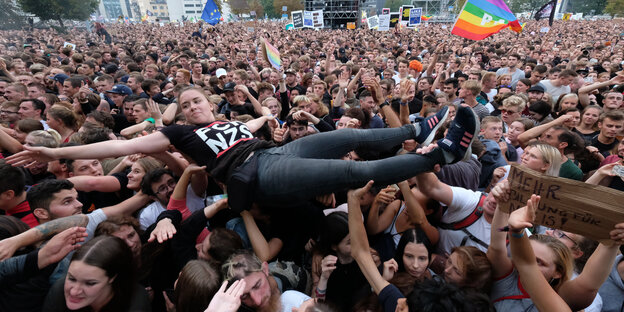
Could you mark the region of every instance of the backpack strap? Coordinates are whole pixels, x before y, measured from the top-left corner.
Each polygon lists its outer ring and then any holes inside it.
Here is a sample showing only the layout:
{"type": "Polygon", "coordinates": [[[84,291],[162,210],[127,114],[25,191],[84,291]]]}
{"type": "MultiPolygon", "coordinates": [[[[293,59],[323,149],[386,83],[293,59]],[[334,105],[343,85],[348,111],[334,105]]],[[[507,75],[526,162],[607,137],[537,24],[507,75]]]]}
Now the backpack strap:
{"type": "Polygon", "coordinates": [[[460,230],[465,228],[471,225],[477,221],[483,214],[483,207],[485,200],[487,196],[485,193],[481,193],[479,201],[477,205],[470,215],[469,215],[462,220],[452,223],[443,223],[439,225],[440,228],[448,230],[460,230]]]}

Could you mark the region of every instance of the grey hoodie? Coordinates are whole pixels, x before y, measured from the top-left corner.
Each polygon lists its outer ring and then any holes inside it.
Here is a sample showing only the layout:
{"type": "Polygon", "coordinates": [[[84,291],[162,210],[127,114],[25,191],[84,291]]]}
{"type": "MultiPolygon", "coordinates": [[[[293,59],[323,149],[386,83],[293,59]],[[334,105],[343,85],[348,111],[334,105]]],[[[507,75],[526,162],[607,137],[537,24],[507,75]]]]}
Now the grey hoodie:
{"type": "Polygon", "coordinates": [[[620,262],[624,261],[624,257],[620,255],[616,257],[615,263],[609,276],[605,282],[598,291],[603,300],[602,312],[619,312],[624,311],[624,282],[617,271],[617,267],[620,262]]]}

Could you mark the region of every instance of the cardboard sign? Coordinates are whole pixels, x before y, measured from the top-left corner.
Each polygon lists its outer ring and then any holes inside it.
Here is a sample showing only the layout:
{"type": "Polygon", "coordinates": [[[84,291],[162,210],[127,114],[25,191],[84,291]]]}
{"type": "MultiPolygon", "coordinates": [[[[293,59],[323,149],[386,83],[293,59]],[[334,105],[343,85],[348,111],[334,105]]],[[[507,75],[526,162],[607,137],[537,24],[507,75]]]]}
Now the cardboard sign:
{"type": "Polygon", "coordinates": [[[369,29],[374,29],[378,27],[379,25],[379,17],[377,16],[372,16],[368,18],[368,25],[369,29]]]}
{"type": "Polygon", "coordinates": [[[541,195],[541,200],[537,209],[535,223],[551,228],[567,231],[579,234],[601,242],[610,242],[609,233],[617,223],[624,222],[624,192],[602,186],[592,185],[569,179],[547,176],[535,171],[521,167],[517,164],[512,164],[508,179],[511,191],[509,202],[499,206],[503,212],[510,212],[525,206],[528,200],[532,194],[541,195]]]}
{"type": "Polygon", "coordinates": [[[381,14],[383,15],[379,15],[379,20],[378,31],[387,31],[389,30],[390,22],[390,14],[381,14]]]}
{"type": "Polygon", "coordinates": [[[291,11],[292,22],[294,29],[299,29],[304,27],[303,15],[303,11],[293,11],[292,13],[291,11]]]}
{"type": "Polygon", "coordinates": [[[413,8],[410,10],[409,23],[408,25],[411,27],[417,25],[421,23],[422,9],[423,8],[413,8]]]}

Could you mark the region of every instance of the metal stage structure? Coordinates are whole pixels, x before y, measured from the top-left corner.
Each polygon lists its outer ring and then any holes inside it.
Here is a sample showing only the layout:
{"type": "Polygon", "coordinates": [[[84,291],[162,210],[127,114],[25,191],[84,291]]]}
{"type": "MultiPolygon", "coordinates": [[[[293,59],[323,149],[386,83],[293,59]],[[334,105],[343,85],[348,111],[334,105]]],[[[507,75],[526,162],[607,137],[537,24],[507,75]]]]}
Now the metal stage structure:
{"type": "Polygon", "coordinates": [[[359,27],[360,5],[360,0],[304,0],[305,11],[323,10],[324,27],[336,29],[340,28],[343,29],[347,27],[347,23],[356,23],[359,27]]]}

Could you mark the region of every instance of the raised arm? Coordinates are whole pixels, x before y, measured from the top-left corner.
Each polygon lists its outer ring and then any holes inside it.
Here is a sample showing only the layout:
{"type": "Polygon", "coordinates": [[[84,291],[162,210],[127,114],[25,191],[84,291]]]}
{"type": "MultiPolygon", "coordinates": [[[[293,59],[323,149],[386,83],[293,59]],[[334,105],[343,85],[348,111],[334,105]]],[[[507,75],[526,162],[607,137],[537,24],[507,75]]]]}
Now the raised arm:
{"type": "MultiPolygon", "coordinates": [[[[409,90],[413,83],[410,79],[406,79],[400,83],[400,97],[401,95],[400,104],[400,109],[399,118],[402,125],[410,124],[409,116],[410,114],[408,103],[409,96],[408,95],[409,90]]],[[[423,117],[425,116],[420,116],[423,117]]]]}
{"type": "Polygon", "coordinates": [[[403,181],[398,183],[400,189],[403,196],[410,221],[418,227],[422,229],[433,245],[437,244],[439,240],[439,233],[438,229],[430,224],[422,206],[416,194],[422,198],[425,197],[417,188],[412,189],[411,190],[407,181],[403,181]]]}
{"type": "Polygon", "coordinates": [[[247,211],[243,211],[241,214],[247,232],[254,252],[258,257],[262,261],[270,261],[276,257],[283,246],[283,242],[278,238],[273,238],[268,241],[266,239],[259,229],[252,215],[247,211]]]}
{"type": "Polygon", "coordinates": [[[0,131],[0,148],[7,151],[11,153],[17,153],[23,150],[23,145],[18,141],[14,138],[10,136],[7,132],[3,131],[0,131]]]}
{"type": "Polygon", "coordinates": [[[510,238],[510,245],[513,256],[512,260],[519,274],[520,280],[524,288],[529,294],[538,311],[571,311],[569,306],[566,303],[548,283],[541,272],[537,264],[536,258],[530,243],[524,232],[526,228],[532,226],[531,223],[535,217],[535,210],[539,202],[539,196],[534,195],[528,200],[527,206],[513,212],[509,220],[509,225],[511,233],[510,238]]]}
{"type": "Polygon", "coordinates": [[[575,279],[567,281],[563,284],[559,290],[559,294],[568,304],[572,309],[579,310],[586,308],[592,303],[599,289],[608,277],[614,264],[620,245],[614,244],[608,246],[601,243],[588,260],[581,274],[575,279]]]}
{"type": "Polygon", "coordinates": [[[447,206],[450,206],[453,200],[453,192],[451,187],[444,183],[440,181],[435,174],[431,173],[423,173],[416,176],[417,180],[418,189],[426,196],[430,198],[440,202],[447,206]]]}
{"type": "Polygon", "coordinates": [[[523,148],[533,139],[538,137],[544,132],[550,128],[556,126],[564,124],[567,121],[572,118],[570,115],[562,115],[556,119],[545,124],[538,126],[532,128],[524,132],[518,136],[518,140],[523,148]]]}
{"type": "Polygon", "coordinates": [[[507,254],[507,247],[506,245],[507,233],[499,230],[507,225],[509,214],[503,212],[498,208],[501,204],[506,203],[509,199],[509,184],[507,180],[500,182],[500,183],[491,191],[497,202],[497,207],[494,214],[491,226],[491,235],[490,244],[487,251],[488,260],[492,263],[493,273],[494,279],[502,277],[511,272],[513,265],[507,254]]]}
{"type": "Polygon", "coordinates": [[[98,159],[122,156],[139,153],[144,153],[146,154],[166,151],[171,143],[167,137],[161,132],[156,132],[149,135],[140,137],[130,140],[113,140],[84,145],[59,148],[31,147],[25,146],[25,150],[12,156],[7,159],[8,163],[17,166],[28,165],[34,161],[45,162],[63,158],[68,159],[98,159]]]}
{"type": "Polygon", "coordinates": [[[85,227],[88,223],[88,216],[81,214],[52,220],[37,226],[17,235],[0,241],[0,260],[6,259],[12,256],[14,252],[20,248],[32,245],[47,239],[60,232],[73,227],[85,227]]]}
{"type": "Polygon", "coordinates": [[[116,205],[111,206],[107,207],[101,208],[108,218],[116,216],[126,216],[131,214],[137,210],[147,205],[150,201],[149,197],[141,192],[138,192],[133,196],[116,205]]]}
{"type": "Polygon", "coordinates": [[[348,196],[348,224],[351,241],[351,254],[358,264],[359,267],[376,294],[378,294],[389,284],[382,276],[379,272],[371,255],[366,232],[362,221],[363,217],[360,205],[360,198],[369,191],[373,184],[373,181],[369,181],[365,186],[359,189],[349,191],[348,196]]]}
{"type": "Polygon", "coordinates": [[[90,192],[94,191],[105,192],[115,192],[120,190],[121,186],[118,179],[113,176],[76,176],[66,179],[74,184],[74,188],[79,191],[90,192]]]}
{"type": "Polygon", "coordinates": [[[250,93],[248,88],[246,86],[242,85],[235,85],[235,90],[241,91],[253,105],[255,113],[259,116],[263,116],[264,114],[261,103],[259,103],[257,99],[250,93]]]}

